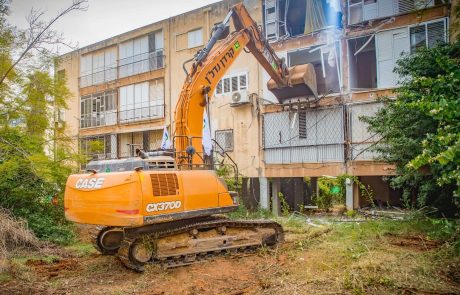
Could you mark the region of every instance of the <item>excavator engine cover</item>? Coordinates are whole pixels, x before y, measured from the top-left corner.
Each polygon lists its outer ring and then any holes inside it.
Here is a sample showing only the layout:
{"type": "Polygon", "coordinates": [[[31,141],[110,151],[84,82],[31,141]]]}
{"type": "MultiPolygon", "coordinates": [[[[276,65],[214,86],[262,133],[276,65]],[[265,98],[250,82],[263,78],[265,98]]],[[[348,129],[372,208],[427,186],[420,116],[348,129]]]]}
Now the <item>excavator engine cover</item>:
{"type": "Polygon", "coordinates": [[[317,97],[317,91],[316,76],[314,68],[312,64],[304,64],[288,68],[289,73],[289,77],[288,86],[279,88],[276,82],[272,79],[268,81],[267,86],[270,91],[276,96],[280,103],[284,103],[288,99],[300,97],[317,97]]]}

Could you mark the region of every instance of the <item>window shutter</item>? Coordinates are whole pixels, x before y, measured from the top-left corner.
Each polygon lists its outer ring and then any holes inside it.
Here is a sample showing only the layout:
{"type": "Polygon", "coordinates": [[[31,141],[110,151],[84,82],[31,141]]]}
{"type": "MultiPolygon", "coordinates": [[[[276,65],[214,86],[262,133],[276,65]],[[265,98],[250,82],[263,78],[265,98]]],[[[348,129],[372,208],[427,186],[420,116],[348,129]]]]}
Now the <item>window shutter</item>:
{"type": "Polygon", "coordinates": [[[237,91],[238,91],[238,76],[234,76],[232,77],[231,78],[231,90],[232,92],[237,91]]]}
{"type": "Polygon", "coordinates": [[[429,48],[431,48],[435,46],[439,43],[447,42],[446,41],[446,37],[445,20],[440,21],[427,24],[428,47],[429,48]]]}
{"type": "Polygon", "coordinates": [[[378,3],[378,16],[380,17],[384,17],[394,15],[394,0],[379,0],[378,3]]]}
{"type": "Polygon", "coordinates": [[[397,0],[397,2],[396,2],[398,7],[396,11],[399,13],[406,13],[410,12],[415,9],[413,8],[415,7],[414,0],[397,0]]]}
{"type": "Polygon", "coordinates": [[[377,54],[378,74],[378,87],[382,88],[395,87],[398,79],[397,75],[393,71],[397,61],[403,52],[409,52],[409,38],[406,28],[393,30],[381,32],[376,35],[377,54]]]}
{"type": "Polygon", "coordinates": [[[225,78],[223,82],[224,86],[224,90],[223,93],[227,93],[230,92],[230,78],[225,78]]]}
{"type": "Polygon", "coordinates": [[[246,90],[247,88],[247,76],[245,75],[240,75],[239,78],[240,86],[239,84],[240,88],[238,89],[242,90],[246,90]]]}

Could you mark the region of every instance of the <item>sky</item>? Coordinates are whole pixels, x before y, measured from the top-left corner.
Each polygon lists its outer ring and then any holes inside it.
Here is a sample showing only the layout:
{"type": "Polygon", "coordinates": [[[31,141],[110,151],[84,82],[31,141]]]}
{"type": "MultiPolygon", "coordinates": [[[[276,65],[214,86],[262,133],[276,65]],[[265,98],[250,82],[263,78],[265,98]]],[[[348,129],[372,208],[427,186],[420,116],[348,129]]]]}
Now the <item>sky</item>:
{"type": "MultiPolygon", "coordinates": [[[[85,11],[73,11],[54,24],[53,29],[63,33],[66,40],[81,48],[85,46],[140,27],[213,3],[220,1],[218,0],[170,0],[166,1],[158,0],[88,0],[88,9],[85,11]]],[[[26,18],[32,8],[41,10],[45,12],[44,19],[47,20],[56,15],[58,11],[71,5],[72,0],[12,0],[11,11],[9,18],[10,23],[24,29],[27,25],[26,18]]],[[[63,54],[73,49],[63,47],[59,49],[59,54],[63,54]]]]}

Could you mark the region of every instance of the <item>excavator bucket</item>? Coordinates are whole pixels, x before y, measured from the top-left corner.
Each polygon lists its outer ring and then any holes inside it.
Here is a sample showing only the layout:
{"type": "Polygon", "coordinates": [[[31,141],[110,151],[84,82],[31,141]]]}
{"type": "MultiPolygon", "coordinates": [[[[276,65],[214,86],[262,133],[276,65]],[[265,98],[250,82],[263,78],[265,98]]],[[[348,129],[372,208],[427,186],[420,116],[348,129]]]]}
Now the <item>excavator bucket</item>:
{"type": "Polygon", "coordinates": [[[301,97],[317,97],[317,91],[316,76],[314,68],[312,64],[302,64],[304,65],[299,65],[289,68],[289,77],[288,86],[284,87],[278,87],[277,83],[272,79],[268,81],[267,86],[270,91],[276,96],[280,103],[292,98],[301,97]]]}

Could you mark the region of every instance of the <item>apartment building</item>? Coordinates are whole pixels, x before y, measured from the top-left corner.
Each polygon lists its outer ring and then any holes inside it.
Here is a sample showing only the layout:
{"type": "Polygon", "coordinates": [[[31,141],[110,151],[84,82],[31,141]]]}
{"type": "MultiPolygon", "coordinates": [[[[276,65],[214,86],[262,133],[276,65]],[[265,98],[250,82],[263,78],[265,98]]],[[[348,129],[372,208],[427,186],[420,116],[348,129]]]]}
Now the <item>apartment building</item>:
{"type": "MultiPolygon", "coordinates": [[[[237,164],[243,179],[243,197],[249,206],[276,207],[278,192],[282,191],[292,209],[298,209],[300,204],[310,204],[317,177],[328,175],[332,177],[345,173],[357,176],[376,191],[376,199],[383,203],[398,200],[398,192],[391,190],[384,177],[396,173],[393,166],[374,160],[376,156],[369,148],[377,139],[358,118],[363,115],[371,115],[382,106],[375,100],[380,96],[394,96],[393,92],[399,78],[392,71],[401,53],[410,53],[422,46],[430,46],[449,40],[450,4],[437,0],[244,0],[251,15],[262,28],[267,39],[280,57],[284,57],[288,66],[311,63],[315,69],[318,95],[314,97],[299,97],[280,104],[265,87],[269,77],[251,54],[244,52],[229,69],[212,96],[210,104],[210,119],[212,136],[237,164]],[[311,178],[311,182],[304,181],[307,176],[311,178]]],[[[185,76],[183,66],[206,42],[214,25],[222,21],[236,0],[225,0],[119,35],[61,56],[57,72],[66,75],[69,87],[74,95],[64,116],[79,150],[98,159],[128,158],[136,147],[152,150],[159,148],[164,127],[174,131],[174,110],[185,76]]],[[[365,205],[356,189],[353,207],[365,205]]]]}

